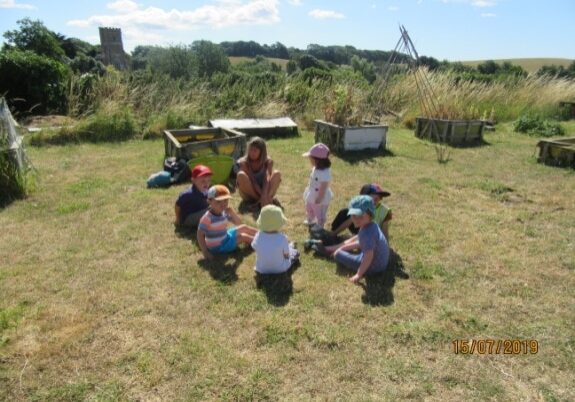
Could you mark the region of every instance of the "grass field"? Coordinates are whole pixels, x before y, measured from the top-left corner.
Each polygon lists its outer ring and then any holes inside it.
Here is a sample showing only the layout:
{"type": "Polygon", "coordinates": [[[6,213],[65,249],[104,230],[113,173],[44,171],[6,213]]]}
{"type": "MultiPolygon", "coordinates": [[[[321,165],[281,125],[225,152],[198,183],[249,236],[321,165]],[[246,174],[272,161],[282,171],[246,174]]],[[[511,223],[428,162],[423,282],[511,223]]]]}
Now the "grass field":
{"type": "MultiPolygon", "coordinates": [[[[499,400],[574,401],[575,289],[575,171],[538,165],[534,156],[536,139],[512,133],[509,126],[499,126],[496,132],[486,134],[487,146],[451,150],[451,162],[438,165],[433,146],[415,138],[412,131],[392,129],[389,134],[389,156],[333,157],[333,192],[337,195],[328,213],[332,217],[365,182],[378,181],[393,194],[387,201],[393,212],[390,241],[411,276],[406,280],[389,276],[355,286],[331,262],[304,253],[301,266],[283,286],[257,289],[253,274],[254,255],[246,251],[207,265],[192,240],[174,234],[172,204],[184,185],[164,190],[145,189],[147,175],[162,168],[163,144],[158,141],[136,141],[114,144],[27,148],[40,177],[37,192],[0,212],[0,400],[64,401],[193,400],[499,400]],[[537,354],[454,354],[453,340],[537,340],[540,346],[537,354]]],[[[313,134],[306,132],[299,138],[269,140],[269,152],[284,175],[279,197],[290,220],[285,232],[301,245],[306,236],[301,196],[310,169],[301,155],[313,142],[313,134]]],[[[252,215],[243,215],[247,223],[254,224],[252,215]]]]}
{"type": "MultiPolygon", "coordinates": [[[[505,62],[509,62],[515,65],[519,65],[525,70],[530,73],[536,73],[539,69],[545,65],[553,65],[567,67],[575,60],[570,59],[556,58],[519,58],[517,59],[500,59],[494,60],[497,64],[501,64],[505,62]]],[[[474,61],[464,61],[461,63],[474,67],[486,61],[487,60],[476,60],[474,61]]]]}

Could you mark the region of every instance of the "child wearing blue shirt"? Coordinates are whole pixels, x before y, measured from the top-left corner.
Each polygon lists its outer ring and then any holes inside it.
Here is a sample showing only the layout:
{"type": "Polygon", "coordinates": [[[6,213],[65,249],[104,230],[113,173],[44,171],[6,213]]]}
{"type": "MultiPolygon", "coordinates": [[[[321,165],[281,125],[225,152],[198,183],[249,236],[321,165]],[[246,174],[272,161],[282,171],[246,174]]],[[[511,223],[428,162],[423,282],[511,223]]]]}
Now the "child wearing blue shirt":
{"type": "Polygon", "coordinates": [[[333,256],[336,262],[357,273],[350,278],[351,282],[356,283],[365,275],[369,275],[382,272],[387,268],[390,253],[388,243],[380,228],[373,220],[375,213],[375,206],[372,198],[367,195],[361,195],[353,198],[350,203],[348,214],[351,218],[354,225],[359,228],[358,234],[340,244],[324,248],[326,253],[333,256]],[[350,251],[360,249],[359,254],[350,252],[350,251]]]}
{"type": "Polygon", "coordinates": [[[192,186],[188,189],[182,192],[178,197],[175,204],[175,218],[174,225],[181,226],[189,228],[193,228],[197,227],[200,219],[208,209],[207,192],[211,183],[212,172],[209,167],[202,165],[196,165],[192,170],[192,186]]]}

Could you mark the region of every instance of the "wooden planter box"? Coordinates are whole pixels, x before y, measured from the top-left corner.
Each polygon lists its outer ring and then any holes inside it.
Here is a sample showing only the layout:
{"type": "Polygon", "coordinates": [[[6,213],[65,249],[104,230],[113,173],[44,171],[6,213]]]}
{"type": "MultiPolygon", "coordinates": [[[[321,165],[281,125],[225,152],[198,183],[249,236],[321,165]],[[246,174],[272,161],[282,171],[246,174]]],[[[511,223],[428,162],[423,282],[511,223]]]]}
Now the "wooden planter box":
{"type": "Polygon", "coordinates": [[[208,121],[208,127],[222,127],[222,128],[238,130],[250,137],[251,136],[259,136],[265,138],[280,136],[299,136],[297,124],[290,117],[281,117],[279,118],[264,118],[232,119],[214,119],[208,121]]]}
{"type": "Polygon", "coordinates": [[[235,160],[244,155],[246,148],[246,138],[245,134],[234,130],[221,128],[198,128],[192,129],[164,130],[165,157],[174,156],[188,160],[213,154],[230,156],[235,160]]]}
{"type": "Polygon", "coordinates": [[[447,144],[456,146],[461,145],[469,145],[483,142],[483,133],[486,121],[480,120],[457,120],[431,119],[419,117],[416,120],[416,128],[415,133],[416,137],[430,140],[436,142],[440,141],[447,144]]]}
{"type": "Polygon", "coordinates": [[[320,120],[315,120],[315,142],[321,142],[327,145],[333,153],[341,152],[367,150],[365,149],[385,149],[388,126],[384,125],[379,125],[367,122],[360,126],[341,126],[320,120]]]}
{"type": "Polygon", "coordinates": [[[570,167],[575,168],[575,137],[569,137],[571,138],[552,139],[539,141],[537,145],[539,149],[538,162],[554,166],[570,167]]]}

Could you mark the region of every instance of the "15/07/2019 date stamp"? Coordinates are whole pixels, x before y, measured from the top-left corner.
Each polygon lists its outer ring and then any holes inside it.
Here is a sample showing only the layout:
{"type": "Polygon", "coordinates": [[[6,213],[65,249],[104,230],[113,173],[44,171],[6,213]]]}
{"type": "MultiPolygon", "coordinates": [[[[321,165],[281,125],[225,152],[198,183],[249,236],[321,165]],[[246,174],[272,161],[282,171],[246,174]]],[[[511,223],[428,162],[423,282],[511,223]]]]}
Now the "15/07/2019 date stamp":
{"type": "Polygon", "coordinates": [[[452,341],[453,350],[455,354],[502,354],[507,355],[530,354],[537,354],[539,351],[539,344],[537,340],[501,339],[470,339],[466,340],[462,339],[457,339],[452,341]]]}

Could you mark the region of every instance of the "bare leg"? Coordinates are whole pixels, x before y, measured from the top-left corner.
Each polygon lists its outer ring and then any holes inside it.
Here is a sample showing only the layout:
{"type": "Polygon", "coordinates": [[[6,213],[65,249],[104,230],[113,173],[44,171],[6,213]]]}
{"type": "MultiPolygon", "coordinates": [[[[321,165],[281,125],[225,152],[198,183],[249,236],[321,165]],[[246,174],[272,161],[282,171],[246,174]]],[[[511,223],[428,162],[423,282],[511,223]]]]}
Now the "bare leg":
{"type": "Polygon", "coordinates": [[[306,215],[306,219],[309,225],[310,224],[311,225],[315,220],[315,215],[314,213],[315,211],[313,207],[314,204],[305,202],[306,215]]]}
{"type": "Polygon", "coordinates": [[[257,234],[258,230],[255,228],[243,224],[238,226],[237,227],[238,234],[246,234],[253,237],[254,236],[257,234]]]}
{"type": "Polygon", "coordinates": [[[244,201],[248,201],[255,202],[259,201],[260,197],[256,192],[247,174],[240,170],[237,175],[236,184],[238,188],[239,193],[241,197],[244,201]]]}
{"type": "Polygon", "coordinates": [[[246,244],[251,245],[251,244],[253,241],[254,237],[249,235],[245,233],[238,233],[237,236],[237,243],[240,244],[246,244]]]}
{"type": "Polygon", "coordinates": [[[278,189],[281,182],[281,174],[278,170],[274,170],[271,176],[268,186],[268,190],[267,194],[270,199],[273,199],[278,189]]]}

